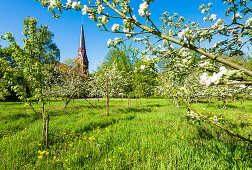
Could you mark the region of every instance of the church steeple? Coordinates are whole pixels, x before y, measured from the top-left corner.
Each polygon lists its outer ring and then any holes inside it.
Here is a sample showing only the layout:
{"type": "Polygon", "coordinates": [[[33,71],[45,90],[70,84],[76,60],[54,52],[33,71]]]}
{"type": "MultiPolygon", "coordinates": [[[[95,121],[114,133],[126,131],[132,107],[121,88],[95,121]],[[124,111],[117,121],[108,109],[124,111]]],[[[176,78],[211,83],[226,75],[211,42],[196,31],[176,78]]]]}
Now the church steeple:
{"type": "Polygon", "coordinates": [[[81,26],[81,31],[79,44],[78,53],[76,60],[76,64],[75,64],[77,69],[79,70],[77,71],[85,74],[88,74],[88,64],[89,64],[86,52],[85,41],[84,36],[83,23],[81,26]]]}

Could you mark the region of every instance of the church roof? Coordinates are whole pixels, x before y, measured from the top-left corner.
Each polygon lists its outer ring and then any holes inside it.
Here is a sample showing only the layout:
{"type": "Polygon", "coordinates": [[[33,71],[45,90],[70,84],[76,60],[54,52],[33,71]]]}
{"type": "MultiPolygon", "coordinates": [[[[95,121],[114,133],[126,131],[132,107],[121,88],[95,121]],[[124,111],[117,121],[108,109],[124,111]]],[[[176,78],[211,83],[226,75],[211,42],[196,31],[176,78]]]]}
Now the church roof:
{"type": "Polygon", "coordinates": [[[79,48],[81,49],[85,49],[85,41],[84,36],[83,23],[81,26],[81,32],[80,37],[79,48]]]}

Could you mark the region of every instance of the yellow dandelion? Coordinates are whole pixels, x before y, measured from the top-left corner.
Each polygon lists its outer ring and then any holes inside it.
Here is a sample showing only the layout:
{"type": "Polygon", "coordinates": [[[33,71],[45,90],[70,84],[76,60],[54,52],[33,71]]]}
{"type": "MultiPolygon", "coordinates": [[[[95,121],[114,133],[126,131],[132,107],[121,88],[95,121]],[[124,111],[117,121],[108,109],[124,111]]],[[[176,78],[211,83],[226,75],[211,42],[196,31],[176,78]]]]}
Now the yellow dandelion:
{"type": "Polygon", "coordinates": [[[39,144],[40,147],[42,144],[39,144]]]}
{"type": "Polygon", "coordinates": [[[68,159],[66,159],[65,162],[68,162],[68,159]]]}
{"type": "Polygon", "coordinates": [[[109,158],[108,161],[111,162],[112,160],[113,159],[109,158]]]}
{"type": "Polygon", "coordinates": [[[89,137],[88,139],[92,141],[95,140],[94,136],[89,137]]]}
{"type": "Polygon", "coordinates": [[[41,155],[37,157],[39,158],[37,159],[42,159],[44,157],[41,155]]]}
{"type": "Polygon", "coordinates": [[[56,156],[54,156],[53,159],[56,159],[56,156]]]}
{"type": "Polygon", "coordinates": [[[86,154],[86,158],[87,157],[90,155],[86,154]]]}
{"type": "Polygon", "coordinates": [[[181,139],[184,139],[184,136],[182,136],[181,139]]]}

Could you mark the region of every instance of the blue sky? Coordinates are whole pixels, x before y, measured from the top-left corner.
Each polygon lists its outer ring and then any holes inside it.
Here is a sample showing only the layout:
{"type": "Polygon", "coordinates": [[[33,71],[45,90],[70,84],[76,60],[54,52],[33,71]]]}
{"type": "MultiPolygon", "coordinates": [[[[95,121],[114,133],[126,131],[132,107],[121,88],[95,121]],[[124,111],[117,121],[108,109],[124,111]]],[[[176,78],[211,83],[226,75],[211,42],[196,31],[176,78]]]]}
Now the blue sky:
{"type": "MultiPolygon", "coordinates": [[[[73,10],[64,11],[60,18],[56,19],[52,17],[51,13],[47,11],[47,8],[43,8],[41,4],[33,0],[4,0],[1,2],[0,19],[0,35],[4,35],[5,32],[13,32],[16,40],[22,47],[22,40],[23,20],[28,16],[34,17],[38,19],[38,25],[48,25],[50,31],[54,32],[54,40],[61,52],[61,61],[63,61],[69,57],[76,59],[77,54],[82,18],[82,14],[73,10]]],[[[219,2],[202,0],[156,0],[151,6],[151,15],[154,22],[160,26],[160,22],[159,18],[162,12],[167,11],[172,14],[176,12],[188,19],[202,23],[203,14],[197,8],[203,3],[213,2],[215,9],[214,13],[219,17],[224,17],[224,5],[219,2]]],[[[88,59],[89,59],[90,71],[95,70],[97,67],[103,60],[109,50],[107,47],[107,41],[110,37],[112,39],[120,35],[102,31],[99,31],[95,23],[92,21],[85,15],[83,18],[84,30],[88,59]]],[[[136,11],[138,10],[138,4],[142,2],[142,0],[130,0],[133,2],[133,6],[136,11]]],[[[82,0],[81,2],[82,6],[88,0],[82,0]]],[[[135,15],[140,19],[138,14],[135,15]]],[[[137,43],[135,46],[138,47],[137,43]]]]}

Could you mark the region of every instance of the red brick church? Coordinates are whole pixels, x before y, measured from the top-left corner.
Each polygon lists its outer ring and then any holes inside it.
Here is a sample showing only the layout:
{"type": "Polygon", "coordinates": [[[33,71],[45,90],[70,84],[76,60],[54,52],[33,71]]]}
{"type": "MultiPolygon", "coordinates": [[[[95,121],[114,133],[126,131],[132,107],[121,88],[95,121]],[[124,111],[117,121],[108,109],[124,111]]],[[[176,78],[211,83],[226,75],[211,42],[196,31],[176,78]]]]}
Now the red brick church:
{"type": "Polygon", "coordinates": [[[82,74],[88,75],[89,73],[88,69],[89,65],[89,64],[86,52],[85,41],[84,36],[83,23],[81,26],[81,31],[79,44],[77,57],[75,61],[75,70],[79,75],[82,74]]]}

